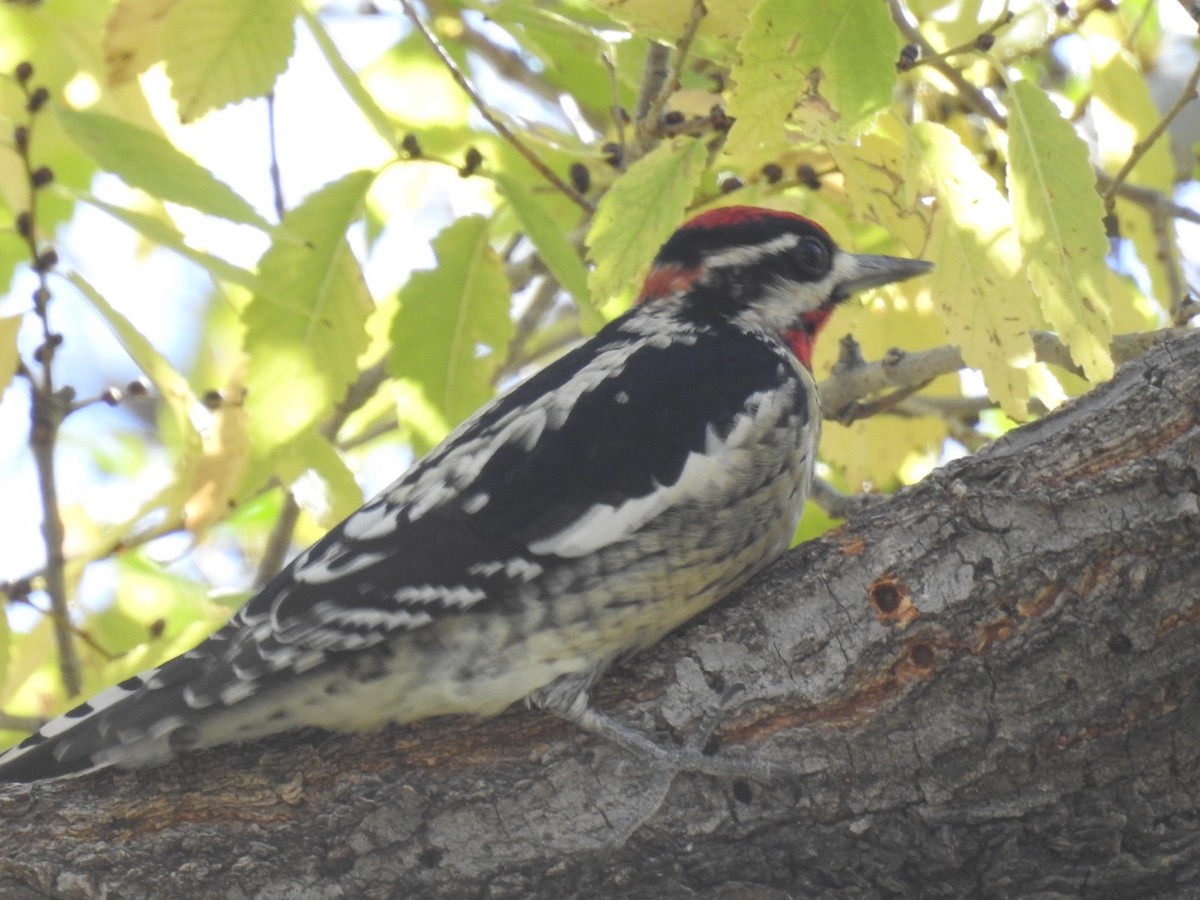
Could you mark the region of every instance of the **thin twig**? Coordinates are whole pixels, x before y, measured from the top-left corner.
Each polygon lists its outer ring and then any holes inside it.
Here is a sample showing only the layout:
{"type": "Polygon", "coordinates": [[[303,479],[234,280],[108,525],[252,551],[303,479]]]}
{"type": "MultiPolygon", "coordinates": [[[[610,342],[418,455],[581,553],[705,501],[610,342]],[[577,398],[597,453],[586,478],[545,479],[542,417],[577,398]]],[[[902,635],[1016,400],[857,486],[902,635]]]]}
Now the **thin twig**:
{"type": "Polygon", "coordinates": [[[924,53],[911,63],[913,68],[923,65],[931,65],[940,60],[945,60],[952,56],[980,52],[980,38],[986,35],[994,35],[1003,27],[1012,22],[1014,15],[1009,8],[1007,0],[995,20],[975,37],[968,41],[956,47],[926,56],[924,53]]]}
{"type": "Polygon", "coordinates": [[[1170,124],[1188,104],[1198,98],[1197,88],[1200,83],[1200,63],[1197,63],[1177,100],[1144,139],[1137,142],[1125,162],[1109,184],[1102,197],[1107,211],[1112,212],[1117,192],[1138,162],[1162,135],[1170,124]]]}
{"type": "Polygon", "coordinates": [[[267,121],[269,145],[269,175],[272,187],[275,211],[278,220],[282,221],[286,210],[286,205],[283,193],[280,167],[278,161],[275,96],[273,92],[267,94],[267,121]]]}
{"type": "Polygon", "coordinates": [[[814,478],[809,491],[809,499],[815,503],[831,517],[838,519],[847,519],[889,499],[887,495],[866,493],[849,494],[840,491],[823,479],[814,478]]]}
{"type": "Polygon", "coordinates": [[[55,469],[55,450],[60,427],[71,410],[74,393],[70,388],[56,389],[53,374],[53,361],[62,336],[55,333],[49,320],[50,289],[47,276],[58,260],[52,249],[42,250],[38,244],[38,192],[54,178],[49,168],[36,171],[29,153],[37,113],[44,109],[48,96],[45,88],[30,89],[31,68],[25,78],[17,80],[26,98],[27,124],[19,127],[16,148],[30,192],[29,208],[18,217],[18,231],[27,246],[32,266],[38,278],[38,287],[34,293],[34,311],[42,327],[42,340],[35,357],[41,368],[40,379],[25,367],[20,367],[31,385],[31,422],[29,442],[37,473],[43,514],[42,533],[46,553],[45,590],[50,600],[53,628],[61,675],[68,697],[79,693],[82,685],[81,669],[71,633],[65,570],[65,528],[60,512],[55,469]]]}
{"type": "Polygon", "coordinates": [[[665,82],[659,85],[659,89],[650,101],[650,105],[643,117],[646,121],[646,126],[638,121],[638,126],[643,134],[652,133],[662,120],[662,110],[666,109],[667,102],[679,88],[679,79],[683,77],[683,65],[688,59],[688,53],[707,11],[704,7],[704,0],[691,0],[691,12],[686,27],[676,43],[676,51],[668,69],[665,82]]]}
{"type": "Polygon", "coordinates": [[[293,493],[289,490],[284,493],[282,506],[268,537],[263,554],[258,563],[254,580],[254,587],[257,591],[267,584],[282,568],[286,561],[301,509],[293,493]]]}
{"type": "Polygon", "coordinates": [[[500,47],[495,44],[477,30],[465,26],[460,39],[465,47],[476,53],[488,62],[506,84],[518,84],[529,93],[551,106],[558,107],[561,99],[561,91],[530,68],[521,54],[513,50],[500,47]]]}
{"type": "Polygon", "coordinates": [[[593,205],[545,164],[537,154],[519,138],[487,104],[471,82],[434,35],[422,22],[410,0],[401,0],[401,5],[416,30],[438,57],[456,83],[469,97],[485,120],[529,162],[531,166],[558,190],[588,213],[594,212],[593,205]]]}
{"type": "Polygon", "coordinates": [[[670,69],[670,48],[664,44],[653,42],[648,47],[643,64],[638,93],[633,110],[633,117],[640,136],[647,120],[652,105],[660,94],[667,81],[670,69]]]}
{"type": "MultiPolygon", "coordinates": [[[[1200,225],[1200,211],[1176,203],[1167,195],[1155,189],[1125,183],[1118,186],[1116,191],[1118,195],[1133,202],[1151,209],[1160,209],[1166,215],[1200,225]]],[[[1112,179],[1105,173],[1097,171],[1097,179],[1100,186],[1105,189],[1112,179]]]]}
{"type": "Polygon", "coordinates": [[[504,361],[496,368],[493,384],[524,365],[525,359],[524,351],[527,343],[541,321],[553,307],[559,291],[559,285],[552,277],[545,277],[537,287],[528,305],[517,321],[513,337],[509,344],[504,361]]]}
{"type": "MultiPolygon", "coordinates": [[[[286,490],[280,512],[268,537],[265,549],[257,567],[254,583],[256,589],[265,585],[284,566],[300,513],[300,506],[291,490],[286,490]]],[[[267,126],[269,142],[269,172],[273,193],[273,201],[277,219],[282,222],[287,210],[281,183],[281,174],[277,152],[274,93],[267,94],[267,126]]]]}
{"type": "Polygon", "coordinates": [[[931,60],[930,65],[947,79],[954,86],[960,97],[970,108],[989,119],[1002,128],[1007,128],[1007,116],[980,89],[966,79],[958,69],[951,65],[944,59],[939,59],[936,51],[911,21],[899,0],[888,0],[889,9],[894,23],[909,42],[918,46],[921,56],[929,56],[931,60]]]}
{"type": "Polygon", "coordinates": [[[628,146],[626,134],[626,115],[620,101],[620,87],[616,64],[608,51],[600,55],[602,62],[608,72],[612,97],[611,112],[617,135],[617,143],[619,150],[619,156],[617,162],[617,168],[623,172],[627,164],[628,146]]]}

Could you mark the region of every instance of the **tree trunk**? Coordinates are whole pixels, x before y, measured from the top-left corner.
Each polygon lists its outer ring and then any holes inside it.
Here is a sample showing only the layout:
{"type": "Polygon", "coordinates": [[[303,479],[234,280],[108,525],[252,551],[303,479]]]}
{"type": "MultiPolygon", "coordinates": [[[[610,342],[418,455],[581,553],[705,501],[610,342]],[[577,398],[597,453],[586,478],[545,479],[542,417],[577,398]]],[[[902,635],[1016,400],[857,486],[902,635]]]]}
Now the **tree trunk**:
{"type": "Polygon", "coordinates": [[[0,897],[426,897],[1192,897],[1200,895],[1200,634],[1200,333],[1173,336],[1121,369],[1112,383],[931,476],[790,555],[744,591],[603,681],[596,704],[664,741],[704,739],[704,711],[727,707],[705,750],[771,761],[779,770],[770,780],[667,773],[543,714],[519,709],[489,722],[446,719],[355,738],[307,732],[195,754],[158,770],[99,773],[58,782],[0,788],[0,897]]]}

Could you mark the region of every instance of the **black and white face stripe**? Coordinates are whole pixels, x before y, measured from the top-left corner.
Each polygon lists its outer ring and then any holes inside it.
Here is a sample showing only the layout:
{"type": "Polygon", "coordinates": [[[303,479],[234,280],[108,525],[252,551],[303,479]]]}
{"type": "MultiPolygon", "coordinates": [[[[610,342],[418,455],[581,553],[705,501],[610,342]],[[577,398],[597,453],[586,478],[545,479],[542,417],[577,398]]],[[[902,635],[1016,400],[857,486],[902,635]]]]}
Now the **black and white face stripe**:
{"type": "Polygon", "coordinates": [[[707,212],[688,223],[659,251],[656,266],[697,271],[697,278],[689,287],[684,315],[695,322],[721,318],[774,335],[798,327],[806,315],[847,299],[853,292],[907,278],[928,270],[929,264],[919,260],[852,254],[840,250],[822,228],[802,217],[786,213],[734,207],[707,212]]]}

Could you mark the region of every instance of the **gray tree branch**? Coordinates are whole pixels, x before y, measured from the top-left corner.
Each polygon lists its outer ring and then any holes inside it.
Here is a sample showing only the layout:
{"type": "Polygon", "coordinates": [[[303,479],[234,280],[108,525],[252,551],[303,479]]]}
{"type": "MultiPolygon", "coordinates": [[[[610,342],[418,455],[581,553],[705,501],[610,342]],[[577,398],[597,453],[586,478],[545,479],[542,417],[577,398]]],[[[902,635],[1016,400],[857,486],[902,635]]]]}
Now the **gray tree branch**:
{"type": "Polygon", "coordinates": [[[541,713],[517,710],[486,723],[450,718],[358,737],[305,733],[192,755],[164,768],[0,789],[0,895],[7,897],[586,897],[1189,897],[1200,879],[1200,332],[1172,336],[1120,369],[1112,383],[935,474],[791,553],[747,589],[603,680],[597,705],[665,741],[694,739],[706,714],[723,702],[727,708],[707,748],[775,763],[780,773],[768,782],[660,772],[541,713]]]}

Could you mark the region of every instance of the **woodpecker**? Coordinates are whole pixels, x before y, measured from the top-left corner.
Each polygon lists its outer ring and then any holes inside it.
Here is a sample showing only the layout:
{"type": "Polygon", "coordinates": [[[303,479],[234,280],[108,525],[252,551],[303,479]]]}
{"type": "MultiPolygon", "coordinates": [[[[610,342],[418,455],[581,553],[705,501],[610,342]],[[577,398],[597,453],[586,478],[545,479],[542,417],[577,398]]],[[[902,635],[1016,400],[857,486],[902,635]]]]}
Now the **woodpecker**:
{"type": "Polygon", "coordinates": [[[852,254],[839,249],[821,227],[794,213],[729,206],[690,219],[659,251],[635,307],[585,342],[479,410],[406,473],[290,563],[220,629],[192,650],[104,691],[48,724],[0,757],[0,781],[34,781],[114,765],[126,768],[159,763],[183,751],[250,739],[303,726],[352,731],[446,714],[495,715],[522,698],[636,749],[648,745],[589,704],[592,682],[617,658],[650,645],[748,580],[785,551],[797,526],[812,475],[822,418],[811,370],[814,341],[835,308],[853,292],[912,277],[930,268],[923,260],[852,254]]]}

